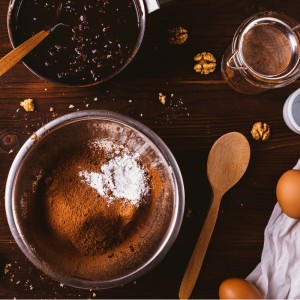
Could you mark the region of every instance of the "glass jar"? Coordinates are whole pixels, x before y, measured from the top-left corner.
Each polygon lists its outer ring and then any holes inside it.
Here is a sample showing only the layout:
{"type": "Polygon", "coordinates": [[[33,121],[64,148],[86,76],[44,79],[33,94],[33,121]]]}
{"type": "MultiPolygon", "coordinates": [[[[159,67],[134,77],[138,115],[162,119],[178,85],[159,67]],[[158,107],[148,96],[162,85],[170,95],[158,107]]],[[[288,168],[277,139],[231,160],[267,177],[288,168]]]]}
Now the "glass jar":
{"type": "Polygon", "coordinates": [[[299,23],[287,16],[281,13],[271,12],[261,12],[249,18],[241,24],[235,34],[232,42],[223,56],[221,66],[222,73],[224,78],[231,88],[243,94],[259,94],[269,89],[283,87],[295,81],[300,75],[300,51],[299,46],[300,34],[298,30],[300,27],[299,23]]]}

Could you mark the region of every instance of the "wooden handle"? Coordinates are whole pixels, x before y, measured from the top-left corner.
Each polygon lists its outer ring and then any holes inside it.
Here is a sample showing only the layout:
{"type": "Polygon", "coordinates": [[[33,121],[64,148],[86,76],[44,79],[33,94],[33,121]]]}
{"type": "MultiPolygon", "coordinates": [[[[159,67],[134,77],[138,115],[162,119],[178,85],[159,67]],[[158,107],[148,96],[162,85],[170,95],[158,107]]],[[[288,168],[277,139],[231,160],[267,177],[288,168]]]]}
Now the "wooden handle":
{"type": "Polygon", "coordinates": [[[195,246],[194,250],[190,259],[181,283],[179,294],[179,299],[188,299],[192,292],[200,272],[209,243],[215,226],[221,201],[222,195],[215,193],[212,200],[210,208],[199,236],[195,246]]]}
{"type": "Polygon", "coordinates": [[[50,32],[48,31],[43,30],[38,33],[14,49],[2,58],[0,60],[0,76],[1,76],[5,73],[11,68],[25,56],[42,41],[48,36],[50,32]]]}

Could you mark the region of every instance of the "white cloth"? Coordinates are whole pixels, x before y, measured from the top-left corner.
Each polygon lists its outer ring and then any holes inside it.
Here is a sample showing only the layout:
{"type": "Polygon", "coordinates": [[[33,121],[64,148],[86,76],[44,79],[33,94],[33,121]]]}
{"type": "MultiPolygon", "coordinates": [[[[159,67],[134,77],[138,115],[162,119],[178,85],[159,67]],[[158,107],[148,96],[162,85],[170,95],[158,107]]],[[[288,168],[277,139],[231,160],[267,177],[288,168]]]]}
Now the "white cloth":
{"type": "MultiPolygon", "coordinates": [[[[253,271],[246,279],[253,283],[261,292],[265,298],[272,299],[300,299],[300,220],[290,218],[283,213],[278,203],[275,206],[264,233],[264,243],[261,261],[253,271]]],[[[300,159],[294,169],[300,169],[300,159]]]]}

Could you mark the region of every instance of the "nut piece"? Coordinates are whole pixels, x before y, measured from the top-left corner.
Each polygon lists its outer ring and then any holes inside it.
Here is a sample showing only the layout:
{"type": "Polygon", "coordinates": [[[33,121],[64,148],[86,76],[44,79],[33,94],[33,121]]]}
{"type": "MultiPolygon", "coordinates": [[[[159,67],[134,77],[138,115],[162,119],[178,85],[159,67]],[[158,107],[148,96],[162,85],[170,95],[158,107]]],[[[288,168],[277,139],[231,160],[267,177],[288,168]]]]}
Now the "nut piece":
{"type": "Polygon", "coordinates": [[[161,93],[159,93],[159,100],[164,106],[166,102],[166,96],[161,93]]]}
{"type": "Polygon", "coordinates": [[[22,106],[23,107],[25,111],[31,111],[31,112],[35,110],[34,102],[33,99],[29,98],[28,99],[24,99],[26,100],[20,102],[20,106],[22,106]]]}
{"type": "Polygon", "coordinates": [[[175,28],[171,28],[167,31],[169,36],[168,41],[169,44],[174,45],[179,45],[185,43],[188,37],[188,31],[185,29],[181,27],[173,27],[175,28]]]}
{"type": "Polygon", "coordinates": [[[208,74],[214,72],[214,71],[216,67],[216,60],[214,56],[210,53],[206,52],[201,52],[203,53],[198,54],[194,57],[194,61],[198,62],[197,63],[194,67],[194,70],[199,73],[207,75],[208,74]]]}
{"type": "Polygon", "coordinates": [[[254,140],[258,140],[267,141],[270,136],[270,126],[266,123],[258,122],[254,124],[252,129],[251,132],[252,136],[254,140]]]}

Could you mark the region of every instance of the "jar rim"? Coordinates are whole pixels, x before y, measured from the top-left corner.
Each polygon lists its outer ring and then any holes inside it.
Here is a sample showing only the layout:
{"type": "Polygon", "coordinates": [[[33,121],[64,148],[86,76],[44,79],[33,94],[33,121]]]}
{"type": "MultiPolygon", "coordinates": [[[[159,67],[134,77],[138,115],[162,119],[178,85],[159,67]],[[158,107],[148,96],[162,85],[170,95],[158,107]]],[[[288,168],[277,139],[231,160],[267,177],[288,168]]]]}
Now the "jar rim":
{"type": "Polygon", "coordinates": [[[263,12],[252,16],[242,23],[236,32],[232,44],[232,53],[236,53],[232,58],[237,69],[244,73],[246,76],[259,81],[270,82],[274,81],[276,82],[286,80],[295,75],[300,67],[300,63],[299,34],[295,29],[299,23],[286,15],[273,12],[263,12]],[[276,74],[269,75],[260,73],[254,69],[247,63],[243,54],[243,46],[244,38],[249,31],[258,26],[264,26],[262,25],[276,26],[288,38],[291,49],[291,58],[287,67],[282,71],[276,74]]]}

